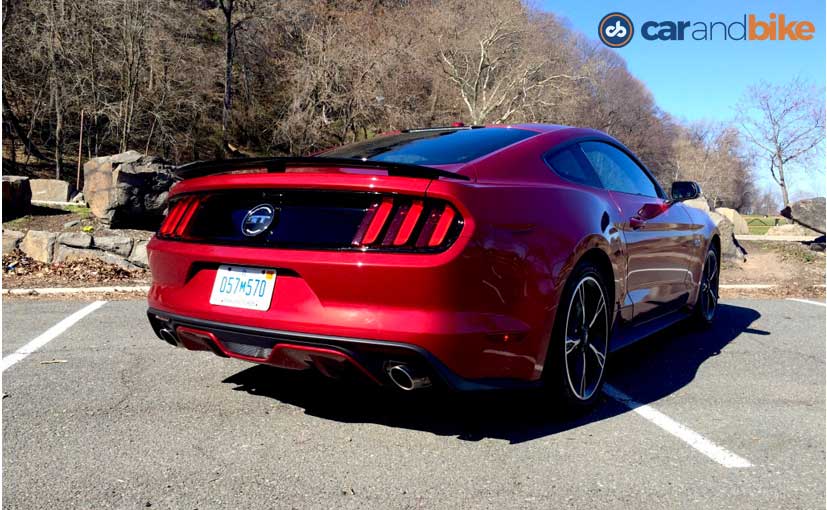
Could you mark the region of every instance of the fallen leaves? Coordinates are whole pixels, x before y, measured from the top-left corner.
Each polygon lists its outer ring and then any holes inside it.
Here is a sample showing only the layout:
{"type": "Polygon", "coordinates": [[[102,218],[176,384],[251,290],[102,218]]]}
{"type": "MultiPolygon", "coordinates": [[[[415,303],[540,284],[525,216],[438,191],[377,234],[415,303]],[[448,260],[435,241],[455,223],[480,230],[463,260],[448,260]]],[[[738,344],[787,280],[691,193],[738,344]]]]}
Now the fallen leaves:
{"type": "Polygon", "coordinates": [[[12,288],[31,287],[35,288],[48,287],[74,287],[127,282],[132,283],[147,281],[150,273],[146,270],[135,270],[131,271],[96,259],[88,259],[61,263],[47,264],[35,260],[18,250],[2,256],[3,282],[3,288],[12,288]]]}

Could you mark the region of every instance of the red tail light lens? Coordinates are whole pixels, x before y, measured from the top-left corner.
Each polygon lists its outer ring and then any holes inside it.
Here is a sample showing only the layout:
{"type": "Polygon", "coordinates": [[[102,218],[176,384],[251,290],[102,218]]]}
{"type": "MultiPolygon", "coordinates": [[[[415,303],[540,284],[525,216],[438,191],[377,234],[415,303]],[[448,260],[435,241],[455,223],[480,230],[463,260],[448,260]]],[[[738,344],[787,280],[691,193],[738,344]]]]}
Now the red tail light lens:
{"type": "Polygon", "coordinates": [[[394,197],[384,197],[369,208],[352,242],[352,246],[380,250],[384,248],[407,249],[415,250],[420,249],[431,250],[448,247],[457,236],[463,225],[462,219],[453,207],[443,201],[437,200],[425,200],[396,196],[394,197]]]}
{"type": "Polygon", "coordinates": [[[420,200],[414,200],[404,215],[404,218],[393,240],[393,245],[399,246],[406,244],[412,233],[418,222],[423,209],[423,202],[420,200]]]}
{"type": "Polygon", "coordinates": [[[358,241],[354,239],[354,245],[364,244],[367,245],[373,243],[378,237],[393,207],[393,202],[391,198],[384,198],[381,202],[373,205],[363,221],[363,225],[366,225],[366,231],[363,231],[364,235],[361,237],[357,231],[358,241]]]}
{"type": "Polygon", "coordinates": [[[182,237],[186,229],[187,225],[198,208],[201,201],[200,197],[191,196],[179,200],[170,206],[169,212],[162,224],[159,230],[158,235],[162,237],[178,238],[182,237]]]}

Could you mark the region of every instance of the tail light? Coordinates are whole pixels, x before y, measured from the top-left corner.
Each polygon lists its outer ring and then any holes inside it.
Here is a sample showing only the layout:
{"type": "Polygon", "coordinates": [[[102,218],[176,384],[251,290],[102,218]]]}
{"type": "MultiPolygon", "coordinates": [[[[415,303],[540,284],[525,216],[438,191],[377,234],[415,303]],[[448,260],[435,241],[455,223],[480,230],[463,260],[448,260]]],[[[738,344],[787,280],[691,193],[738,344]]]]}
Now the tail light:
{"type": "Polygon", "coordinates": [[[405,197],[384,197],[370,205],[352,241],[352,246],[367,249],[399,248],[403,249],[428,250],[446,248],[455,240],[462,228],[463,220],[457,211],[448,203],[440,200],[413,199],[405,197]]]}
{"type": "Polygon", "coordinates": [[[403,195],[356,192],[331,192],[311,190],[233,190],[197,194],[177,195],[171,200],[168,213],[157,234],[159,239],[233,246],[247,246],[292,249],[381,251],[392,252],[439,252],[448,248],[459,236],[465,223],[458,210],[445,200],[403,195]],[[254,207],[267,203],[277,211],[271,224],[265,231],[253,236],[242,232],[243,219],[254,207]]]}
{"type": "Polygon", "coordinates": [[[169,213],[163,222],[158,233],[159,237],[172,238],[179,238],[183,237],[188,224],[201,202],[201,197],[193,196],[189,196],[178,200],[170,205],[169,213]]]}

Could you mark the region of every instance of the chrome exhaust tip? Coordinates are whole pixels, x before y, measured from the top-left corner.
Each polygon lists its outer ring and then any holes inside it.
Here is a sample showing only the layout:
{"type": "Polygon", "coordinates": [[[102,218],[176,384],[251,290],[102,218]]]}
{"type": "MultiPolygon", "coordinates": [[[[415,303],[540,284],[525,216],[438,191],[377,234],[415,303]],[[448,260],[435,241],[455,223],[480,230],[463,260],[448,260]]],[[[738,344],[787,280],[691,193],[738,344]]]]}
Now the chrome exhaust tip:
{"type": "Polygon", "coordinates": [[[386,370],[389,377],[394,384],[400,389],[404,391],[411,391],[419,389],[426,388],[431,386],[431,382],[430,377],[418,375],[409,366],[402,364],[392,364],[386,370]]]}
{"type": "Polygon", "coordinates": [[[172,331],[166,328],[159,329],[159,334],[163,340],[173,346],[178,347],[179,344],[175,335],[172,331]]]}

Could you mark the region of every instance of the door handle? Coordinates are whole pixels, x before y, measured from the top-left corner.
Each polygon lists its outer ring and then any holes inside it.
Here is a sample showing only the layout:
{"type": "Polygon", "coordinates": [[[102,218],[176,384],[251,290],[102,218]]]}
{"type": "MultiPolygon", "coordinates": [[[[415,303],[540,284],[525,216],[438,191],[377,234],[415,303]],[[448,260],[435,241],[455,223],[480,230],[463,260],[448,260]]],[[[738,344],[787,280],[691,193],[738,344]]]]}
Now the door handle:
{"type": "Polygon", "coordinates": [[[630,227],[635,230],[639,229],[645,225],[646,221],[638,216],[634,216],[629,219],[629,221],[630,227]]]}

